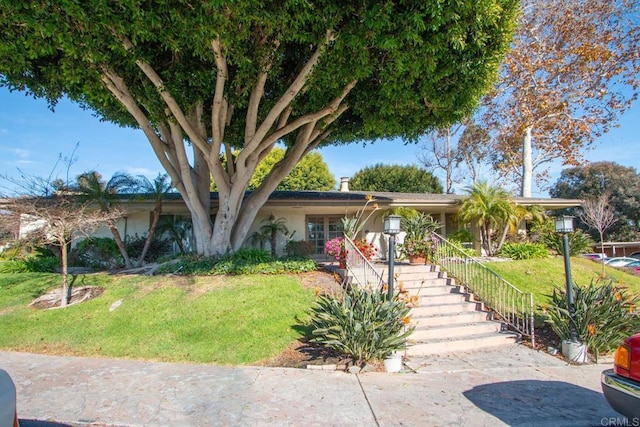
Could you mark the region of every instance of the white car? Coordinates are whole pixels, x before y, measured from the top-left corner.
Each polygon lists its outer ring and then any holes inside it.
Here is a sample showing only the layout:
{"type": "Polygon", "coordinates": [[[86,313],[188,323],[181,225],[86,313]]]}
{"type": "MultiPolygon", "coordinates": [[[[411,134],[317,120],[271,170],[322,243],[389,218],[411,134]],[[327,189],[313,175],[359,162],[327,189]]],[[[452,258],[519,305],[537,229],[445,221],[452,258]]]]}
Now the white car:
{"type": "Polygon", "coordinates": [[[16,390],[15,385],[7,372],[1,369],[0,370],[0,426],[5,427],[19,427],[16,409],[16,390]]]}
{"type": "Polygon", "coordinates": [[[626,257],[615,257],[613,258],[609,258],[604,261],[605,264],[612,267],[621,267],[633,262],[637,261],[637,259],[636,258],[626,257]]]}

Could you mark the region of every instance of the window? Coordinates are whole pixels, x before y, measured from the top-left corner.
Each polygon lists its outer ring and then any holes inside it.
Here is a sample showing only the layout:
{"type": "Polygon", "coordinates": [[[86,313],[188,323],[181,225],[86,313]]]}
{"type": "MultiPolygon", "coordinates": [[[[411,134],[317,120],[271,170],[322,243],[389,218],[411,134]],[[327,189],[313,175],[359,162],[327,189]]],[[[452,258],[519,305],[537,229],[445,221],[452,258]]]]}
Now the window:
{"type": "Polygon", "coordinates": [[[310,242],[314,244],[315,250],[314,254],[324,254],[324,248],[326,241],[330,240],[336,237],[340,237],[343,235],[342,222],[342,217],[338,216],[308,216],[306,220],[306,239],[310,242]]]}

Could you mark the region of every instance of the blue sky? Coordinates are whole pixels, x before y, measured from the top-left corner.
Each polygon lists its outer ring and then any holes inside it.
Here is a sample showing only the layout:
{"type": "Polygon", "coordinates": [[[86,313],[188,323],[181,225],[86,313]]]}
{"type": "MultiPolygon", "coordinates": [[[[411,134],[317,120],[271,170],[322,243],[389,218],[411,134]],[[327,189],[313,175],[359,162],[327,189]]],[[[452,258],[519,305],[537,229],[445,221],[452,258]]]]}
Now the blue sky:
{"type": "MultiPolygon", "coordinates": [[[[32,98],[20,92],[10,92],[5,88],[0,88],[0,174],[18,177],[20,170],[29,175],[47,177],[53,172],[63,178],[67,171],[61,164],[54,170],[57,158],[71,155],[75,146],[79,144],[75,154],[77,160],[70,169],[70,177],[89,170],[98,170],[106,179],[119,170],[136,175],[141,174],[151,178],[163,171],[149,144],[141,131],[121,128],[108,122],[101,122],[88,111],[82,110],[78,105],[66,100],[59,101],[54,113],[49,110],[44,100],[32,98]]],[[[360,169],[377,163],[390,164],[417,164],[418,146],[395,141],[377,141],[364,147],[360,144],[356,144],[328,147],[320,151],[337,180],[344,176],[351,176],[360,169]]],[[[620,126],[599,139],[585,157],[592,161],[606,160],[640,169],[640,103],[636,103],[619,121],[620,126]]],[[[555,182],[562,168],[559,164],[553,164],[551,183],[555,182]]],[[[534,196],[547,197],[548,191],[534,188],[534,196]]],[[[8,191],[7,182],[0,182],[0,194],[8,191]]]]}

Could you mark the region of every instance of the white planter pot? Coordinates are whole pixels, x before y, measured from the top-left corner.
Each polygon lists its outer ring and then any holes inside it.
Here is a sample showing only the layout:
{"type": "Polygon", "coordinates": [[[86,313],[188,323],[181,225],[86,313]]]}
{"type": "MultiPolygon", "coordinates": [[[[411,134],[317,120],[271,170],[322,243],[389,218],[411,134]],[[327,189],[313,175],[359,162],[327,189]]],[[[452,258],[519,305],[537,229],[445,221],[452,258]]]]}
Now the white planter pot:
{"type": "Polygon", "coordinates": [[[574,342],[569,340],[562,340],[562,354],[574,363],[583,364],[587,363],[587,356],[588,350],[586,345],[582,343],[578,342],[574,342]]]}
{"type": "Polygon", "coordinates": [[[383,360],[386,373],[387,372],[397,372],[401,371],[402,367],[402,353],[394,353],[383,360]]]}

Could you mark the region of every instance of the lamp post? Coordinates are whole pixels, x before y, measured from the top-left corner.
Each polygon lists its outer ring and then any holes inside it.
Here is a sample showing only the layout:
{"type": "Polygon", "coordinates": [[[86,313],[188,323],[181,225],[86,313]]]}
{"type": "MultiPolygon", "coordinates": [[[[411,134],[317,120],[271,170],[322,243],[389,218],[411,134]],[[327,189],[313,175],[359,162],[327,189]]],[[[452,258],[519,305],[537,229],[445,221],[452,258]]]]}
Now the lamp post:
{"type": "Polygon", "coordinates": [[[578,342],[575,321],[575,305],[572,282],[569,249],[568,234],[574,231],[573,216],[560,216],[555,218],[555,231],[562,234],[563,242],[564,267],[565,269],[566,287],[567,299],[570,321],[570,335],[572,343],[578,342]]]}
{"type": "Polygon", "coordinates": [[[388,215],[384,221],[384,233],[389,235],[389,251],[388,260],[389,264],[388,289],[387,297],[390,302],[393,298],[394,290],[394,268],[395,246],[395,237],[400,231],[401,217],[397,215],[388,215]]]}

